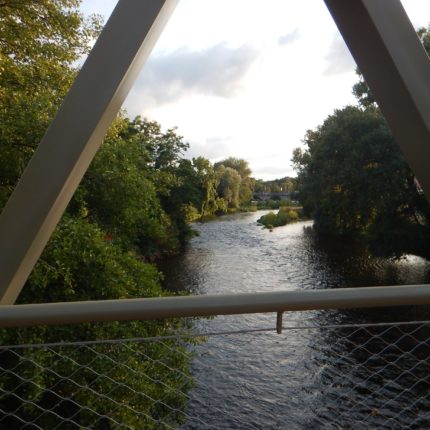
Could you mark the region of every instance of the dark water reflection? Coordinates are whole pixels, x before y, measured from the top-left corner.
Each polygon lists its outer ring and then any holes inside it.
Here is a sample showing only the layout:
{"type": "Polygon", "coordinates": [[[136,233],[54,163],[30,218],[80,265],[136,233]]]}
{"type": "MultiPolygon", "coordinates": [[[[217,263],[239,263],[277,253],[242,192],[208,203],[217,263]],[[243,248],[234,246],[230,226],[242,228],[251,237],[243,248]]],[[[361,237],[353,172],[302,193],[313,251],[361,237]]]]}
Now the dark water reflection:
{"type": "MultiPolygon", "coordinates": [[[[283,335],[268,333],[209,337],[206,342],[198,346],[193,364],[196,386],[191,395],[188,412],[193,418],[183,427],[187,429],[214,428],[223,429],[406,428],[430,428],[430,404],[429,327],[415,326],[326,329],[287,330],[283,335]]],[[[418,284],[430,282],[430,263],[412,255],[398,261],[371,258],[345,244],[338,244],[316,240],[311,222],[299,223],[276,229],[271,233],[256,226],[256,220],[262,213],[227,216],[218,221],[195,225],[201,235],[193,240],[184,254],[171,261],[164,267],[167,287],[173,290],[187,290],[194,294],[213,294],[301,289],[356,287],[374,285],[418,284]]],[[[428,319],[429,307],[400,307],[395,308],[339,311],[319,311],[285,314],[285,325],[291,326],[422,320],[428,319]]],[[[275,314],[220,317],[198,321],[196,329],[205,332],[236,330],[275,326],[275,314]]]]}

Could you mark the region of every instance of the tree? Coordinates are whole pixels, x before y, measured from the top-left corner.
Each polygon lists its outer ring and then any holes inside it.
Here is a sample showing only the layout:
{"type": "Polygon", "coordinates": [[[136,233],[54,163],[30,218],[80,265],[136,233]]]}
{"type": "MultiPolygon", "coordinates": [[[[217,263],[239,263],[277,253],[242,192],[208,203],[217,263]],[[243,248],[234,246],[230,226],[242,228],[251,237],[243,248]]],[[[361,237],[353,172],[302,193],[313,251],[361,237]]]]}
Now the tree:
{"type": "Polygon", "coordinates": [[[214,215],[220,208],[216,190],[219,180],[210,161],[202,157],[198,157],[191,160],[181,159],[175,171],[175,181],[166,200],[165,207],[168,213],[175,221],[179,227],[180,239],[183,243],[194,233],[187,223],[194,221],[200,218],[214,215]]]}
{"type": "MultiPolygon", "coordinates": [[[[388,127],[362,74],[357,70],[360,79],[352,88],[361,108],[351,106],[337,111],[325,120],[323,125],[312,131],[308,131],[305,137],[306,151],[296,148],[293,154],[293,166],[298,172],[300,194],[305,210],[315,218],[315,225],[318,231],[332,235],[347,235],[366,244],[373,253],[381,255],[400,255],[407,252],[429,257],[430,221],[430,208],[419,188],[415,177],[406,162],[388,127]]],[[[420,28],[417,33],[426,51],[430,54],[430,29],[420,28]]]]}
{"type": "Polygon", "coordinates": [[[365,110],[350,106],[341,110],[337,110],[325,120],[323,124],[314,131],[308,131],[304,141],[308,148],[305,152],[295,151],[293,162],[298,169],[302,200],[305,210],[314,217],[316,229],[321,233],[339,236],[346,236],[360,240],[372,248],[375,253],[386,255],[400,255],[406,251],[425,255],[429,253],[425,241],[429,239],[428,218],[429,211],[423,196],[419,194],[415,184],[415,179],[379,110],[372,108],[365,110]]]}
{"type": "MultiPolygon", "coordinates": [[[[111,127],[104,142],[32,273],[18,299],[19,303],[131,298],[165,295],[160,286],[162,275],[150,261],[178,249],[180,233],[179,225],[186,215],[168,210],[167,198],[178,182],[177,168],[186,145],[173,129],[163,133],[159,124],[138,118],[132,121],[120,116],[111,127]]],[[[87,23],[78,12],[79,0],[1,0],[0,8],[0,207],[3,206],[75,77],[77,60],[86,52],[99,27],[97,18],[87,23]]],[[[90,390],[73,391],[73,384],[66,384],[60,375],[76,374],[74,381],[81,387],[98,385],[118,405],[133,402],[123,390],[112,390],[105,379],[96,376],[106,373],[115,380],[128,382],[136,392],[147,392],[169,403],[178,412],[184,405],[184,397],[175,395],[176,389],[187,390],[187,379],[166,368],[159,377],[166,382],[165,386],[132,376],[128,372],[112,366],[108,358],[114,356],[124,364],[131,363],[144,374],[150,360],[136,360],[134,353],[109,346],[103,359],[91,362],[92,372],[79,372],[87,358],[83,349],[74,349],[70,362],[60,361],[52,350],[27,348],[21,357],[7,352],[0,357],[3,370],[25,367],[32,363],[43,363],[28,370],[32,383],[25,387],[17,373],[5,371],[0,378],[0,386],[5,394],[0,400],[0,407],[6,416],[18,417],[10,422],[2,421],[7,428],[21,428],[24,421],[40,428],[58,428],[67,424],[67,418],[73,416],[80,426],[101,429],[107,426],[101,421],[93,426],[86,413],[72,400],[76,394],[81,402],[101,415],[108,415],[129,427],[150,428],[154,426],[138,420],[130,408],[111,408],[90,390]],[[16,390],[33,401],[24,405],[15,394],[16,390]],[[40,414],[41,410],[56,412],[52,414],[40,414]]],[[[0,331],[2,344],[60,342],[139,336],[154,336],[166,334],[180,327],[179,321],[153,321],[52,327],[34,327],[0,331]]],[[[173,366],[185,375],[188,370],[187,350],[172,347],[169,351],[173,366]]],[[[150,405],[144,402],[136,406],[148,416],[158,419],[169,412],[163,405],[150,405]]],[[[141,344],[137,350],[157,361],[165,350],[155,345],[149,349],[141,344]]]]}
{"type": "Polygon", "coordinates": [[[27,1],[3,0],[0,6],[0,59],[1,63],[0,82],[0,160],[1,167],[0,178],[0,207],[3,206],[34,151],[72,82],[76,73],[75,64],[80,57],[89,50],[90,42],[100,29],[99,18],[94,18],[87,22],[80,14],[77,8],[80,2],[76,0],[49,0],[27,1]]]}
{"type": "Polygon", "coordinates": [[[217,191],[219,196],[223,198],[227,203],[230,208],[239,208],[239,194],[241,182],[241,176],[234,168],[226,167],[222,164],[218,166],[216,171],[218,175],[219,179],[219,183],[217,191]]]}
{"type": "MultiPolygon", "coordinates": [[[[117,242],[121,242],[125,248],[133,248],[146,258],[150,259],[175,252],[179,245],[171,220],[162,207],[158,195],[158,190],[154,172],[148,161],[150,157],[146,148],[138,139],[128,136],[128,139],[119,137],[107,138],[101,147],[83,180],[73,201],[80,212],[86,213],[89,219],[103,227],[117,242]]],[[[129,120],[123,119],[121,121],[128,125],[129,120]]]]}
{"type": "MultiPolygon", "coordinates": [[[[238,196],[237,201],[239,202],[232,205],[232,198],[235,200],[233,189],[226,185],[227,177],[226,177],[222,186],[218,190],[219,194],[225,198],[224,196],[227,192],[228,196],[227,200],[230,206],[235,207],[242,205],[248,204],[252,199],[254,191],[255,181],[254,179],[250,177],[252,172],[247,161],[246,160],[230,157],[214,164],[214,168],[218,170],[222,167],[235,170],[238,174],[240,178],[238,196]]],[[[232,183],[234,182],[232,178],[233,174],[229,173],[228,176],[230,177],[229,181],[232,183]]],[[[222,174],[226,174],[224,170],[222,174]]]]}
{"type": "Polygon", "coordinates": [[[247,178],[251,175],[252,171],[249,167],[249,163],[245,160],[233,157],[230,157],[214,164],[214,168],[217,169],[220,165],[224,165],[226,167],[232,168],[238,172],[242,179],[246,179],[247,178]]]}
{"type": "Polygon", "coordinates": [[[193,158],[192,163],[196,173],[198,188],[200,192],[200,205],[198,207],[202,216],[210,216],[215,214],[219,210],[223,210],[223,205],[217,196],[217,187],[219,183],[219,178],[209,160],[202,157],[196,157],[198,158],[193,158]]]}

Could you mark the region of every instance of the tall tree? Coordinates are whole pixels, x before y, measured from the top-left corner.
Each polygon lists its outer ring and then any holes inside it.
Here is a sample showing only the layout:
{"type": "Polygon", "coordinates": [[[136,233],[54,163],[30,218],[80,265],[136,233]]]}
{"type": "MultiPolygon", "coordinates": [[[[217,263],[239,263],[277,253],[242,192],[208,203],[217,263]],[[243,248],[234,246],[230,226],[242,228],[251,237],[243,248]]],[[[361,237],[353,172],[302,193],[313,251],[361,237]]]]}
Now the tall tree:
{"type": "Polygon", "coordinates": [[[81,56],[88,51],[92,40],[100,28],[100,20],[96,17],[86,22],[78,10],[79,0],[40,0],[36,1],[10,0],[3,0],[0,5],[0,166],[0,207],[2,207],[41,138],[72,82],[76,72],[75,65],[81,56]]]}
{"type": "MultiPolygon", "coordinates": [[[[185,145],[173,129],[163,134],[158,123],[118,118],[109,131],[106,139],[26,284],[18,301],[24,303],[159,296],[164,294],[160,286],[161,276],[156,267],[148,262],[154,255],[166,253],[178,245],[178,234],[173,213],[167,213],[161,202],[162,197],[168,195],[174,185],[176,168],[185,145]]],[[[0,0],[0,207],[2,207],[41,138],[75,76],[78,59],[86,52],[99,28],[98,19],[86,22],[78,11],[80,0],[0,0]]],[[[107,429],[106,423],[91,421],[84,408],[80,408],[74,400],[77,394],[81,403],[101,416],[109,416],[128,427],[150,428],[150,424],[138,421],[132,408],[112,408],[92,390],[74,390],[73,384],[67,384],[60,375],[74,375],[77,386],[89,387],[96,383],[118,405],[133,402],[124,390],[113,390],[100,375],[108,371],[113,380],[137,384],[135,392],[147,392],[166,401],[179,411],[185,401],[171,393],[187,382],[175,372],[163,371],[162,379],[169,385],[168,393],[160,385],[141,378],[131,381],[129,372],[111,366],[110,357],[119,351],[111,345],[105,359],[91,362],[91,372],[77,373],[76,365],[89,359],[81,348],[73,350],[73,361],[60,360],[50,349],[24,349],[22,357],[7,353],[0,356],[2,369],[24,368],[29,363],[37,363],[37,374],[31,373],[31,384],[24,386],[18,373],[11,372],[0,375],[0,386],[5,394],[0,400],[0,408],[6,417],[17,417],[3,424],[9,429],[22,428],[23,423],[40,428],[64,428],[71,416],[83,428],[107,429]],[[24,407],[20,396],[32,399],[24,407]],[[53,414],[40,414],[41,409],[53,414]]],[[[38,327],[0,331],[2,344],[37,343],[110,338],[166,334],[177,322],[152,321],[121,324],[83,324],[71,327],[38,327]]],[[[154,416],[158,421],[167,411],[164,404],[159,407],[141,401],[137,408],[150,418],[154,416]]],[[[148,364],[145,360],[136,361],[134,353],[124,352],[116,356],[124,363],[134,364],[136,372],[146,372],[148,364]]],[[[172,348],[169,353],[184,375],[187,371],[187,351],[172,348]]],[[[155,346],[150,353],[160,356],[161,350],[155,346]]],[[[149,352],[145,346],[136,346],[144,355],[149,352]]]]}
{"type": "MultiPolygon", "coordinates": [[[[315,219],[317,229],[322,232],[337,235],[347,235],[365,242],[374,253],[385,255],[400,255],[408,252],[430,257],[430,207],[391,133],[362,74],[357,70],[359,81],[352,87],[361,108],[351,106],[337,111],[326,119],[322,126],[313,131],[309,131],[305,137],[306,151],[296,148],[293,155],[293,164],[298,173],[301,195],[304,207],[315,219]]],[[[430,28],[420,28],[417,33],[426,51],[430,55],[430,28]]]]}
{"type": "Polygon", "coordinates": [[[252,172],[250,168],[249,169],[249,164],[246,160],[233,157],[230,157],[222,161],[215,163],[214,166],[215,169],[221,165],[223,165],[226,167],[232,168],[238,172],[242,179],[248,178],[251,174],[252,172]]]}
{"type": "Polygon", "coordinates": [[[241,181],[241,177],[239,173],[234,168],[226,167],[222,164],[218,166],[216,171],[219,177],[218,194],[221,197],[226,201],[229,207],[234,208],[238,208],[240,203],[239,196],[241,181]]]}
{"type": "Polygon", "coordinates": [[[417,253],[423,255],[430,255],[427,244],[429,239],[429,210],[423,196],[419,194],[413,174],[409,168],[383,117],[377,109],[362,109],[349,106],[328,117],[323,124],[314,131],[309,131],[305,137],[306,151],[295,151],[293,162],[299,170],[302,200],[305,208],[315,218],[315,226],[321,233],[358,239],[370,246],[375,253],[386,255],[400,255],[405,252],[417,253]]]}
{"type": "Polygon", "coordinates": [[[236,183],[233,179],[234,173],[229,172],[225,178],[221,180],[218,191],[221,196],[225,198],[226,195],[228,195],[227,199],[231,207],[237,207],[249,203],[252,199],[254,190],[255,180],[249,176],[253,173],[249,167],[249,163],[245,160],[233,157],[230,157],[214,164],[214,168],[220,171],[224,175],[226,175],[225,171],[221,167],[235,170],[238,174],[240,178],[238,195],[237,200],[238,204],[232,202],[236,200],[232,188],[226,185],[229,180],[231,184],[236,183]]]}

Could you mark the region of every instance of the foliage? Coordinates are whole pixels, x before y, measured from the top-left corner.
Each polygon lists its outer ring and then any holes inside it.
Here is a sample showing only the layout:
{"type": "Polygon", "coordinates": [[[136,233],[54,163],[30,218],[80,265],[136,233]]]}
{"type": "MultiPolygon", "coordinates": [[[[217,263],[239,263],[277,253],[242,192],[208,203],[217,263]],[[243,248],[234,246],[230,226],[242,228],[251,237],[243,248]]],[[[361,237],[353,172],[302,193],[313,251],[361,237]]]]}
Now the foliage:
{"type": "Polygon", "coordinates": [[[181,373],[171,371],[172,368],[187,369],[187,350],[171,340],[166,340],[162,344],[157,342],[91,345],[78,348],[59,346],[50,350],[31,348],[19,352],[22,359],[20,364],[15,352],[2,352],[2,362],[8,361],[9,367],[14,369],[18,364],[20,373],[35,383],[31,384],[14,380],[13,376],[3,378],[16,382],[15,392],[22,399],[29,399],[29,402],[22,402],[18,398],[12,399],[5,408],[11,415],[3,414],[2,424],[6,429],[23,428],[14,415],[27,422],[31,422],[31,427],[47,429],[59,428],[64,429],[87,428],[100,430],[124,427],[124,422],[129,428],[144,429],[165,429],[175,427],[183,422],[187,396],[176,391],[186,392],[193,385],[188,370],[181,373]],[[158,378],[158,383],[151,382],[151,378],[158,378]],[[158,402],[151,399],[163,399],[158,402]],[[85,367],[90,362],[92,367],[85,367]],[[42,389],[49,386],[49,390],[42,389]]]}
{"type": "Polygon", "coordinates": [[[178,173],[181,179],[180,184],[173,195],[182,202],[186,201],[194,206],[200,215],[200,217],[204,217],[211,216],[223,208],[220,204],[217,194],[217,187],[219,183],[219,178],[210,161],[202,157],[198,157],[191,160],[182,160],[179,166],[178,173]]]}
{"type": "Polygon", "coordinates": [[[243,179],[250,177],[251,173],[252,173],[248,163],[246,160],[240,159],[234,157],[230,157],[214,164],[214,168],[216,169],[222,165],[227,168],[227,167],[236,170],[237,172],[241,177],[243,179]]]}
{"type": "MultiPolygon", "coordinates": [[[[179,250],[180,246],[192,233],[188,225],[194,202],[208,212],[217,206],[215,173],[205,172],[202,159],[193,166],[192,179],[197,175],[196,200],[178,192],[191,177],[180,169],[187,145],[174,129],[162,131],[159,124],[139,118],[132,120],[119,116],[110,129],[102,146],[19,297],[19,303],[112,299],[160,296],[164,294],[160,286],[162,275],[150,261],[179,250]]],[[[4,0],[0,5],[0,208],[5,203],[76,75],[76,66],[82,54],[86,53],[100,28],[98,17],[85,21],[78,11],[80,0],[40,0],[36,1],[4,0]]],[[[1,331],[2,344],[35,343],[140,336],[154,336],[167,334],[178,326],[178,322],[153,321],[103,324],[82,324],[72,327],[35,327],[1,331]]],[[[47,409],[58,407],[58,413],[68,415],[71,404],[59,407],[57,398],[41,393],[44,388],[60,384],[64,397],[70,396],[67,385],[49,373],[39,371],[34,377],[38,385],[34,387],[34,408],[20,408],[13,396],[4,396],[0,402],[2,410],[22,414],[29,420],[40,413],[39,407],[47,409]]],[[[53,351],[29,350],[27,358],[42,359],[46,368],[70,372],[57,359],[53,351]]],[[[180,399],[175,399],[171,391],[143,380],[138,382],[139,390],[151,392],[158,391],[157,398],[167,398],[178,407],[182,407],[180,399]]],[[[82,391],[81,401],[103,414],[111,413],[100,400],[87,391],[82,391]]],[[[180,371],[188,373],[188,358],[184,350],[173,350],[172,359],[180,371]]],[[[93,370],[102,373],[108,370],[119,379],[133,377],[109,368],[107,361],[93,362],[93,370]]],[[[16,377],[3,375],[0,384],[3,389],[12,393],[21,383],[16,377]]],[[[176,373],[166,371],[166,379],[172,389],[182,384],[176,373]]],[[[119,390],[110,394],[119,403],[128,402],[127,395],[119,390]]],[[[135,416],[129,415],[118,417],[127,426],[137,426],[135,416]]],[[[18,358],[6,358],[2,355],[2,367],[16,367],[18,358]]],[[[38,419],[39,428],[50,428],[49,413],[38,419]]],[[[150,415],[166,413],[143,404],[142,408],[150,415]]],[[[125,362],[135,359],[130,351],[120,357],[125,362]]],[[[81,426],[86,427],[85,414],[80,410],[81,426]]],[[[84,352],[78,349],[73,353],[84,361],[84,352]]],[[[85,386],[89,381],[84,377],[78,382],[85,386]]],[[[163,353],[154,346],[154,355],[163,353]]],[[[139,365],[143,368],[149,364],[143,361],[139,365]]]]}
{"type": "Polygon", "coordinates": [[[29,1],[3,0],[0,9],[0,162],[2,169],[0,176],[0,207],[3,206],[71,84],[75,76],[75,64],[82,54],[88,51],[91,41],[99,30],[99,21],[96,17],[85,23],[77,8],[79,0],[47,0],[29,1]]]}
{"type": "MultiPolygon", "coordinates": [[[[353,90],[361,108],[350,106],[337,111],[326,119],[322,126],[313,131],[309,131],[305,137],[306,151],[296,147],[293,156],[293,164],[298,173],[300,196],[305,211],[315,219],[315,227],[320,233],[335,236],[346,236],[367,246],[370,251],[377,255],[398,257],[405,253],[417,254],[426,257],[430,257],[430,249],[428,245],[430,237],[430,208],[413,173],[408,166],[387,125],[378,108],[372,92],[358,69],[359,81],[354,85],[353,90]]],[[[420,28],[417,33],[426,51],[430,55],[430,29],[420,28]]]]}
{"type": "MultiPolygon", "coordinates": [[[[406,252],[430,257],[430,250],[428,246],[429,232],[430,209],[413,174],[407,165],[380,112],[373,95],[358,69],[359,82],[353,87],[353,91],[363,109],[350,107],[337,111],[324,122],[317,130],[308,132],[305,138],[306,150],[296,149],[293,156],[293,165],[299,173],[301,196],[305,210],[315,218],[317,230],[321,233],[339,236],[348,236],[364,243],[374,254],[399,256],[406,252]]],[[[430,30],[422,28],[417,32],[426,52],[430,54],[430,30]]]]}
{"type": "MultiPolygon", "coordinates": [[[[247,161],[230,157],[220,165],[213,166],[206,158],[183,159],[188,145],[175,129],[162,130],[160,124],[138,117],[132,120],[121,113],[112,125],[101,147],[19,297],[19,303],[26,303],[151,297],[164,295],[160,285],[163,276],[152,262],[179,251],[181,247],[193,234],[189,222],[234,208],[251,200],[254,184],[247,161]]],[[[79,0],[2,0],[0,7],[0,208],[4,205],[75,77],[80,57],[87,52],[100,27],[100,18],[94,17],[87,21],[78,13],[79,0]]],[[[29,378],[33,378],[36,383],[30,390],[31,406],[21,407],[17,398],[12,394],[1,399],[0,408],[35,423],[41,428],[55,427],[50,414],[40,414],[40,409],[53,410],[66,421],[72,414],[83,428],[90,425],[84,410],[79,410],[72,401],[59,402],[51,387],[57,387],[65,399],[73,398],[72,386],[64,382],[62,375],[75,374],[76,368],[70,363],[58,359],[53,350],[27,348],[23,359],[6,354],[1,356],[3,368],[9,369],[25,366],[33,360],[41,362],[48,371],[26,369],[29,378]]],[[[174,389],[188,390],[181,376],[188,374],[188,352],[182,348],[173,348],[169,356],[173,363],[159,375],[167,385],[155,384],[111,366],[108,358],[112,355],[125,363],[132,363],[144,374],[148,369],[148,359],[137,362],[132,350],[121,351],[108,347],[104,359],[91,362],[93,375],[83,373],[74,381],[83,387],[94,385],[107,392],[117,404],[127,404],[132,401],[124,390],[111,390],[108,379],[93,377],[107,372],[112,378],[132,384],[140,392],[146,392],[180,410],[184,405],[184,398],[179,398],[174,389]]],[[[0,331],[3,344],[23,344],[166,335],[180,328],[179,321],[134,322],[129,323],[81,324],[74,326],[20,328],[0,331]]],[[[112,410],[91,391],[79,390],[79,402],[101,414],[109,415],[131,428],[151,428],[131,414],[112,410]]],[[[18,376],[6,372],[0,379],[0,386],[4,392],[13,393],[15,389],[24,390],[18,376]]],[[[149,416],[160,418],[169,411],[160,404],[156,405],[143,401],[136,407],[149,416]]],[[[164,353],[159,344],[154,343],[149,353],[144,344],[138,347],[143,353],[160,358],[164,353]]],[[[89,360],[84,348],[76,348],[70,355],[75,363],[89,360]]],[[[102,422],[97,428],[108,428],[102,422]]],[[[21,427],[15,423],[7,428],[21,427]]]]}
{"type": "Polygon", "coordinates": [[[258,193],[265,192],[275,193],[284,192],[293,193],[296,189],[296,178],[286,177],[267,181],[259,180],[255,181],[255,192],[260,192],[258,193]]]}
{"type": "Polygon", "coordinates": [[[270,199],[268,200],[262,201],[258,201],[257,204],[257,208],[261,210],[266,209],[278,209],[282,207],[291,206],[297,206],[296,202],[291,200],[284,199],[274,200],[270,199]]]}
{"type": "Polygon", "coordinates": [[[230,157],[222,161],[215,163],[214,166],[219,178],[219,183],[217,189],[218,195],[226,201],[229,208],[237,209],[240,206],[248,206],[253,197],[254,189],[255,179],[250,177],[252,172],[247,161],[246,160],[230,157]]]}
{"type": "Polygon", "coordinates": [[[217,190],[218,194],[226,201],[229,207],[234,208],[238,208],[240,202],[239,198],[239,194],[241,182],[241,177],[239,173],[234,169],[229,167],[225,167],[224,165],[220,165],[217,169],[217,173],[219,177],[219,184],[217,190]]]}
{"type": "Polygon", "coordinates": [[[266,228],[271,230],[275,227],[283,226],[289,223],[299,220],[299,214],[297,210],[291,209],[287,207],[281,207],[276,215],[274,212],[270,212],[264,215],[257,220],[257,223],[262,224],[266,228]]]}
{"type": "Polygon", "coordinates": [[[428,217],[430,212],[427,204],[417,188],[414,176],[405,161],[384,119],[378,110],[374,108],[362,109],[350,106],[341,110],[337,110],[316,130],[308,132],[305,138],[306,151],[295,151],[293,161],[299,173],[302,201],[305,211],[315,219],[315,227],[320,233],[338,236],[346,236],[364,242],[376,253],[383,255],[400,255],[405,252],[417,253],[421,255],[428,255],[428,250],[424,243],[429,239],[428,217]]]}

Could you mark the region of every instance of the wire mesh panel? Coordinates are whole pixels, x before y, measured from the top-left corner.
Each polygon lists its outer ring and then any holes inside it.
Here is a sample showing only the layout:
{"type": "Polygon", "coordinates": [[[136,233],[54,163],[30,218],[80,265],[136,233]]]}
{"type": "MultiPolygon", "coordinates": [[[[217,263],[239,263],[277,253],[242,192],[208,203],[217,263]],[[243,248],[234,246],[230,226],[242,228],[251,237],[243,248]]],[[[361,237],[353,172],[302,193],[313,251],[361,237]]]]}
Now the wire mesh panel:
{"type": "Polygon", "coordinates": [[[109,429],[113,428],[162,429],[175,428],[186,419],[184,408],[188,400],[187,391],[193,383],[186,366],[189,359],[183,341],[170,338],[156,339],[120,340],[116,341],[5,347],[0,350],[1,371],[0,376],[0,428],[11,429],[19,428],[62,429],[109,429]]]}
{"type": "Polygon", "coordinates": [[[313,429],[317,428],[338,429],[425,429],[430,428],[430,322],[376,324],[319,326],[291,324],[280,336],[270,329],[245,330],[227,333],[206,333],[204,338],[194,335],[106,341],[4,346],[0,350],[0,429],[167,429],[172,428],[195,429],[313,429]]]}
{"type": "Polygon", "coordinates": [[[325,427],[338,429],[347,428],[377,428],[392,429],[417,428],[421,429],[430,428],[430,361],[429,326],[425,324],[400,325],[349,327],[327,329],[322,334],[327,342],[327,346],[339,353],[333,360],[332,352],[327,348],[320,349],[319,357],[314,359],[321,364],[313,379],[313,391],[318,393],[319,401],[315,403],[312,409],[314,422],[325,427]]]}
{"type": "MultiPolygon", "coordinates": [[[[265,332],[245,333],[208,337],[206,342],[197,346],[198,353],[193,365],[195,385],[190,394],[192,401],[187,404],[187,413],[207,423],[207,428],[262,429],[406,429],[430,429],[430,326],[428,322],[416,323],[312,326],[300,323],[285,329],[282,335],[265,332]],[[202,409],[196,401],[205,403],[206,407],[202,409]]],[[[199,429],[203,427],[189,419],[183,429],[199,429]]]]}

